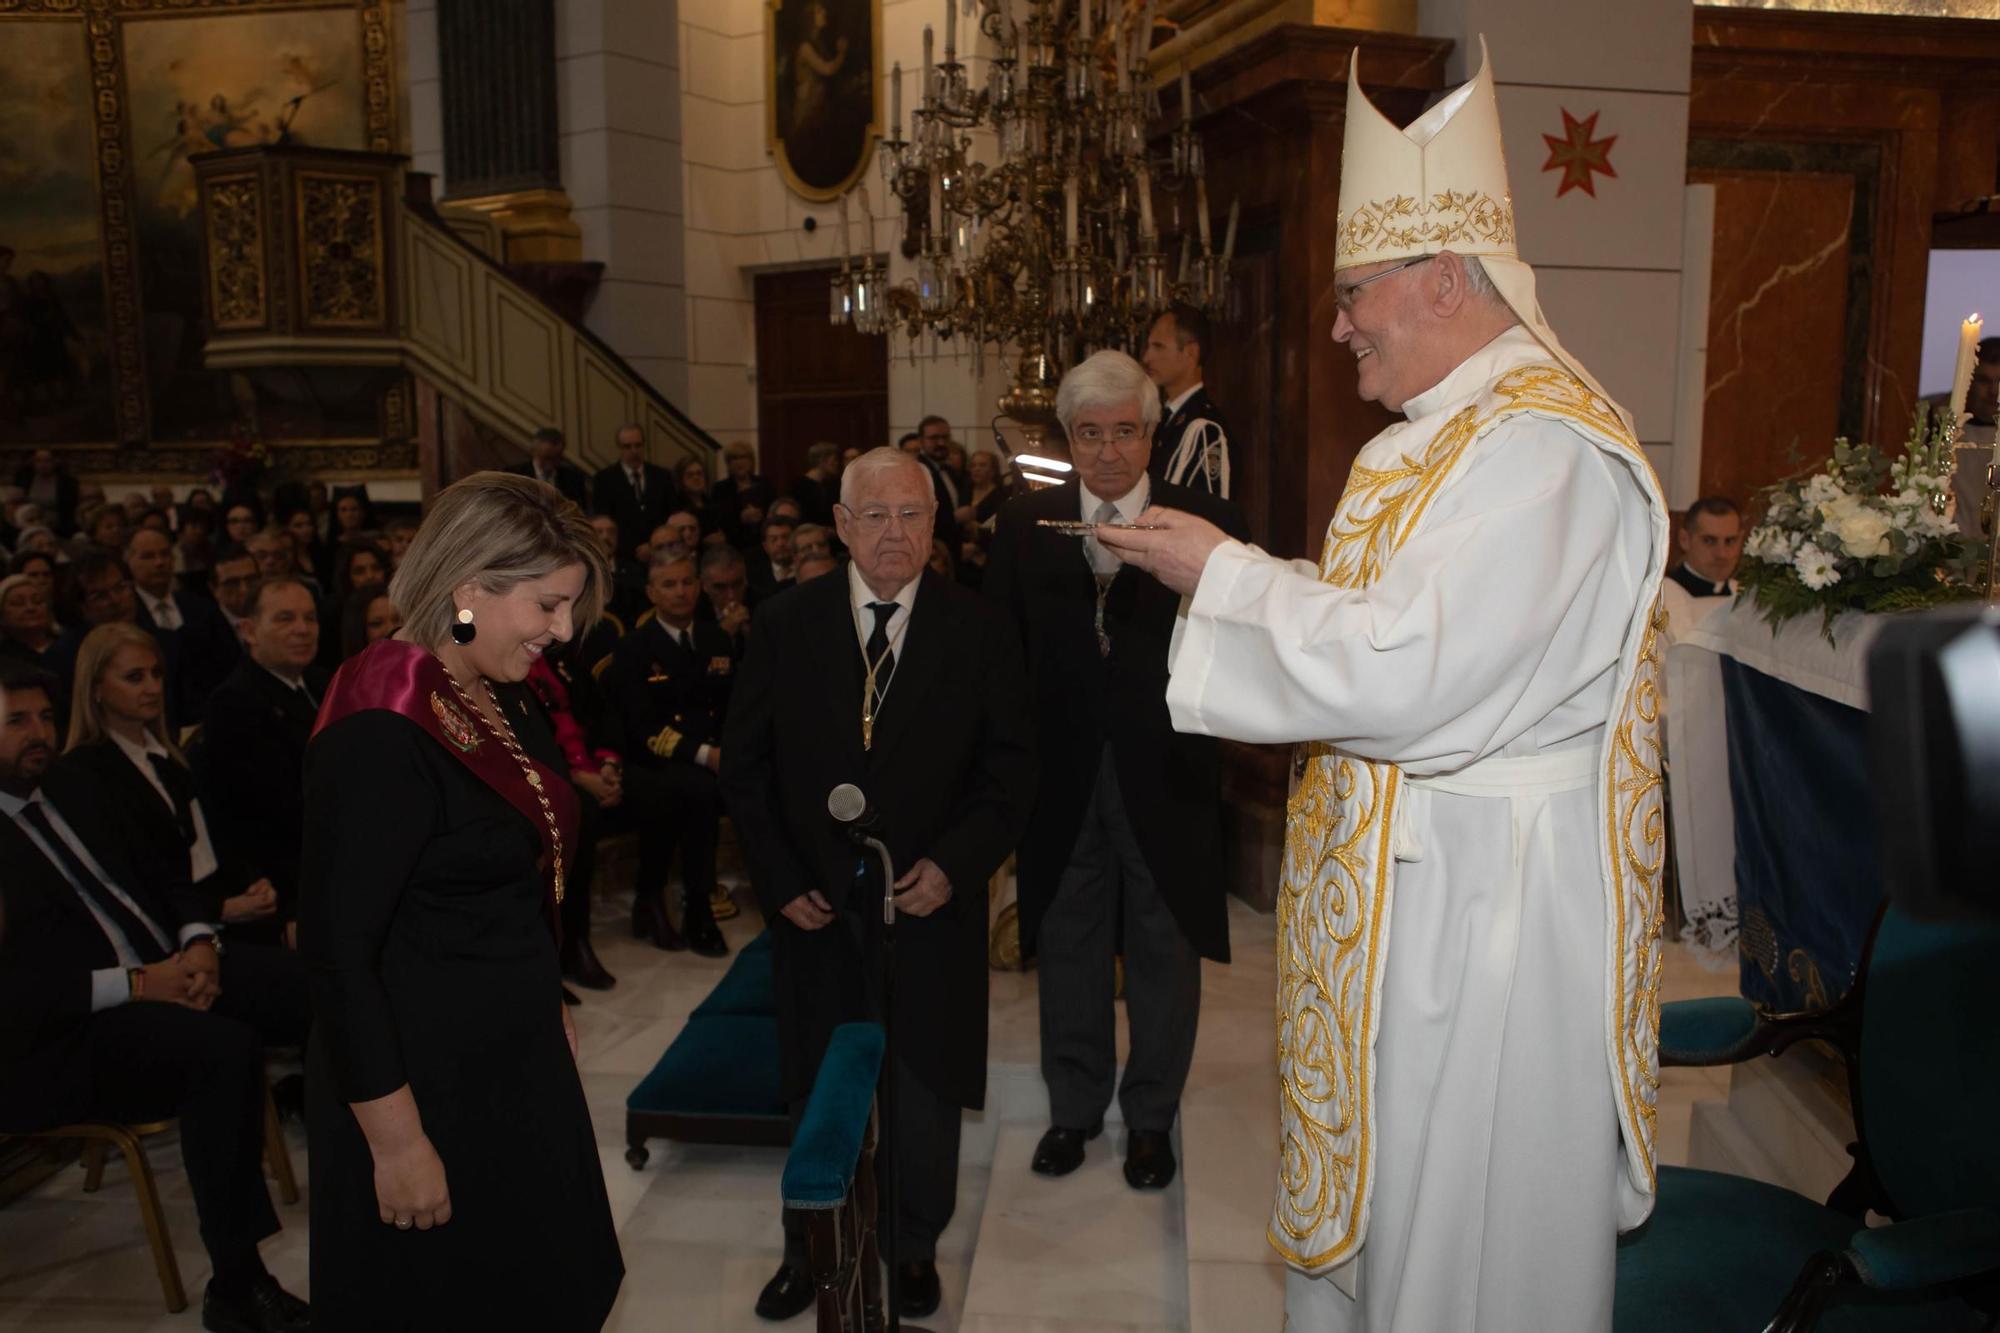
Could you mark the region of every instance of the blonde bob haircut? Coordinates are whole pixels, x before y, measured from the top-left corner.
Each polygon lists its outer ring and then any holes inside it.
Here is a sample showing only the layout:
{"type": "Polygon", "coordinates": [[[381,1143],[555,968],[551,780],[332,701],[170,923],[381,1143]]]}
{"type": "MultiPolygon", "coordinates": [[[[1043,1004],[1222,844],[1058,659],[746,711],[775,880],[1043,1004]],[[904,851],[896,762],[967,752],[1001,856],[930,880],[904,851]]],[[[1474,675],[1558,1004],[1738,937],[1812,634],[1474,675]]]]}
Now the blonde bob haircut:
{"type": "MultiPolygon", "coordinates": [[[[112,622],[94,628],[79,645],[72,691],[71,717],[64,751],[72,750],[108,735],[105,710],[95,695],[97,685],[110,668],[114,658],[126,648],[141,648],[164,667],[162,649],[151,633],[133,623],[112,622]]],[[[164,712],[145,727],[176,761],[186,763],[165,726],[164,712]]]]}
{"type": "Polygon", "coordinates": [[[541,578],[572,565],[582,565],[585,581],[571,613],[575,634],[584,634],[598,620],[609,579],[599,539],[579,507],[546,483],[518,474],[484,470],[456,482],[437,495],[390,582],[389,596],[405,618],[401,638],[431,648],[445,642],[455,615],[454,590],[471,579],[489,594],[502,595],[521,583],[541,578]]]}

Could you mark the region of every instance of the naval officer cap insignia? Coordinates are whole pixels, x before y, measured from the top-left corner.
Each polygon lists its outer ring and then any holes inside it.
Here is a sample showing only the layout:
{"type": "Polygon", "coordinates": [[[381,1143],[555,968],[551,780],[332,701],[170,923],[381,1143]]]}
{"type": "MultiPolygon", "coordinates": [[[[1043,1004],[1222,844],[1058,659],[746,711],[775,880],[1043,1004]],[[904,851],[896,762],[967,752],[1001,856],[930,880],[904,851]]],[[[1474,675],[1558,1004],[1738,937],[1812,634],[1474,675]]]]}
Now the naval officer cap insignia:
{"type": "Polygon", "coordinates": [[[1335,271],[1450,252],[1466,258],[1477,258],[1507,305],[1548,352],[1610,405],[1630,429],[1633,421],[1578,360],[1564,349],[1539,306],[1533,269],[1519,258],[1492,67],[1482,35],[1477,74],[1403,129],[1397,129],[1364,94],[1358,79],[1359,49],[1351,56],[1337,219],[1335,271]]]}

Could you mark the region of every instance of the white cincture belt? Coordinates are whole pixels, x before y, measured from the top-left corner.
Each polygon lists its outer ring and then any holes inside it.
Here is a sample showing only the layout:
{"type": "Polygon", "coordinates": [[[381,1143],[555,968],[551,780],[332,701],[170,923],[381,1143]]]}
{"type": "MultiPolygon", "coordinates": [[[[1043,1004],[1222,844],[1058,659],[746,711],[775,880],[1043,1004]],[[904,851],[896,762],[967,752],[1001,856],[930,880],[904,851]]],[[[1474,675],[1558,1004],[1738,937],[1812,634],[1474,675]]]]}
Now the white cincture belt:
{"type": "Polygon", "coordinates": [[[1392,854],[1400,861],[1420,861],[1424,854],[1422,832],[1429,824],[1432,792],[1488,799],[1539,797],[1588,788],[1598,775],[1598,746],[1588,745],[1565,750],[1517,757],[1492,756],[1451,773],[1425,777],[1404,774],[1405,797],[1398,804],[1392,854]]]}

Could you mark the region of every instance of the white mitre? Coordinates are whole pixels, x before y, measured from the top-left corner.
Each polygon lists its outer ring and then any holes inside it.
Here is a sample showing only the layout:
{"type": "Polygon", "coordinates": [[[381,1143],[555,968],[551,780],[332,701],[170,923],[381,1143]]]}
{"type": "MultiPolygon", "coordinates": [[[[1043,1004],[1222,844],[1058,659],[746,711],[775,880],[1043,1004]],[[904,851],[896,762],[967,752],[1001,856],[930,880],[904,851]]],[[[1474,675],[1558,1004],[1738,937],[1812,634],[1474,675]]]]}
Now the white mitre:
{"type": "Polygon", "coordinates": [[[1359,50],[1351,59],[1338,210],[1336,270],[1451,251],[1463,257],[1477,257],[1506,303],[1548,352],[1614,408],[1630,430],[1633,421],[1580,362],[1564,349],[1538,306],[1533,269],[1520,259],[1490,60],[1481,36],[1479,73],[1400,131],[1365,96],[1358,81],[1359,50]]]}

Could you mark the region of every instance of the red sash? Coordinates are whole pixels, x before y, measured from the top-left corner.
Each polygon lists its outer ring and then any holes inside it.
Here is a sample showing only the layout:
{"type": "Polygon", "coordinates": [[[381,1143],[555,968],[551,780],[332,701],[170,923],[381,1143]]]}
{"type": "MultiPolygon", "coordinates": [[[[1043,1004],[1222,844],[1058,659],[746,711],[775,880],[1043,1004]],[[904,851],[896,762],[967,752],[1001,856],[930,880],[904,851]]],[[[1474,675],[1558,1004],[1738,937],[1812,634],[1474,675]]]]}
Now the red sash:
{"type": "MultiPolygon", "coordinates": [[[[555,891],[556,854],[547,818],[520,765],[482,719],[475,719],[461,702],[440,659],[427,648],[393,639],[382,639],[341,665],[322,703],[313,734],[353,714],[374,708],[394,712],[413,722],[486,785],[516,808],[535,830],[543,848],[542,865],[550,927],[560,944],[561,926],[555,891]]],[[[560,827],[566,877],[574,866],[579,814],[578,801],[566,777],[529,756],[560,827]]]]}

